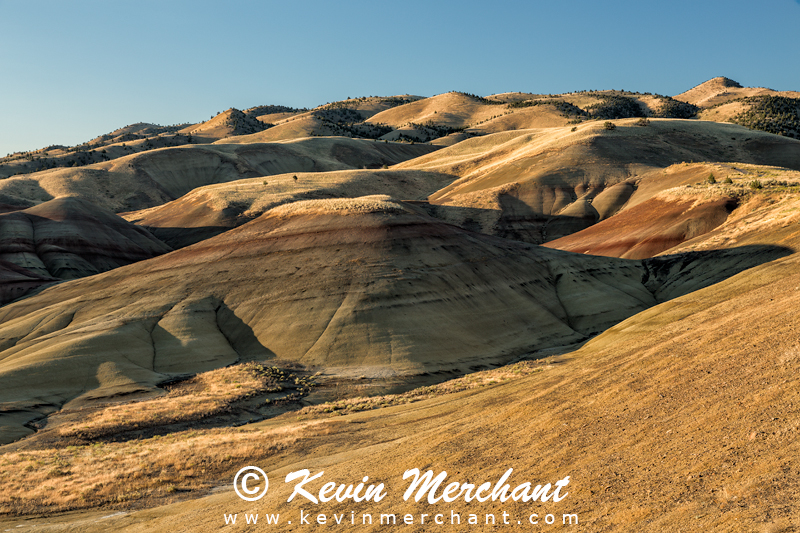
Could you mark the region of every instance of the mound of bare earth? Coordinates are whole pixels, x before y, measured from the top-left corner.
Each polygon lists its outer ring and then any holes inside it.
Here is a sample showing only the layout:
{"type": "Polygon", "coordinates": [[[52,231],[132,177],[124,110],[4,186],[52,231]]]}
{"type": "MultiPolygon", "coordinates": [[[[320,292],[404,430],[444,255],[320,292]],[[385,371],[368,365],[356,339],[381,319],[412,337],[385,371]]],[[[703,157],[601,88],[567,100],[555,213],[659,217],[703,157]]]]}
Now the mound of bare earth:
{"type": "Polygon", "coordinates": [[[428,217],[412,207],[382,196],[351,199],[311,200],[278,206],[239,228],[163,256],[57,286],[0,309],[0,382],[4,390],[5,419],[11,435],[18,435],[19,425],[66,405],[79,405],[122,394],[158,394],[157,384],[179,375],[196,373],[240,361],[280,358],[340,376],[380,377],[469,368],[508,361],[533,350],[580,341],[664,299],[713,283],[745,268],[787,252],[776,248],[757,254],[750,250],[660,259],[652,263],[583,256],[475,234],[428,217]]]}
{"type": "MultiPolygon", "coordinates": [[[[641,126],[637,119],[617,120],[615,129],[606,129],[602,123],[590,122],[571,128],[556,128],[499,133],[466,140],[428,155],[401,164],[396,168],[435,171],[455,175],[461,178],[430,197],[431,213],[449,222],[490,234],[537,243],[547,242],[586,228],[613,215],[629,201],[643,178],[677,163],[695,161],[752,163],[800,169],[800,142],[731,125],[687,120],[652,119],[647,126],[641,126]]],[[[672,180],[659,181],[653,178],[647,187],[663,190],[673,187],[672,180]]]]}
{"type": "Polygon", "coordinates": [[[453,181],[454,177],[449,175],[422,171],[366,170],[347,170],[318,173],[297,173],[276,175],[265,178],[244,179],[228,183],[199,187],[178,199],[153,208],[123,214],[123,218],[146,228],[153,234],[174,248],[182,247],[216,235],[250,221],[276,206],[301,200],[333,198],[350,198],[380,193],[404,200],[422,200],[453,181]]]}
{"type": "Polygon", "coordinates": [[[0,181],[0,196],[4,203],[26,207],[58,197],[78,196],[114,212],[131,211],[159,205],[175,199],[200,186],[248,178],[293,172],[317,172],[365,168],[379,168],[429,153],[438,148],[432,146],[385,143],[345,138],[311,138],[287,142],[239,145],[234,144],[192,145],[154,150],[79,168],[55,169],[14,177],[0,181]]]}
{"type": "Polygon", "coordinates": [[[99,273],[169,252],[172,249],[146,231],[103,209],[77,197],[64,197],[51,200],[30,208],[0,215],[0,260],[7,261],[45,278],[74,279],[99,273]]]}
{"type": "Polygon", "coordinates": [[[156,439],[78,447],[68,452],[54,448],[8,453],[5,468],[20,475],[4,478],[5,494],[25,494],[28,500],[4,498],[5,509],[25,509],[26,501],[54,509],[84,506],[72,494],[126,509],[126,498],[145,498],[174,504],[103,518],[92,513],[23,520],[6,519],[5,525],[35,525],[45,531],[60,531],[67,525],[77,532],[163,530],[178,521],[196,531],[216,531],[223,522],[223,514],[280,513],[280,524],[269,526],[278,531],[292,531],[301,509],[308,513],[371,515],[374,522],[359,526],[368,532],[387,528],[379,523],[380,513],[412,514],[418,528],[421,513],[457,513],[463,525],[470,514],[493,514],[499,525],[506,511],[511,520],[526,520],[531,514],[578,515],[577,531],[635,532],[673,530],[678,523],[683,531],[790,531],[800,518],[794,503],[800,490],[794,469],[798,452],[797,425],[800,388],[796,309],[800,303],[798,257],[791,256],[742,273],[723,282],[654,307],[617,324],[576,351],[549,358],[539,371],[486,386],[339,416],[297,420],[293,414],[235,430],[194,431],[156,439]],[[568,495],[562,502],[455,502],[430,505],[401,499],[409,483],[401,478],[408,468],[448,472],[447,482],[493,483],[512,467],[509,484],[554,482],[569,475],[568,495]],[[385,483],[388,496],[380,502],[332,502],[317,511],[302,496],[286,503],[294,485],[282,482],[287,473],[305,468],[325,476],[305,485],[314,494],[325,482],[356,483],[365,475],[374,483],[385,483]],[[186,497],[206,493],[213,483],[228,484],[242,464],[258,464],[270,474],[270,491],[257,505],[241,501],[230,489],[187,501],[186,497]],[[61,495],[41,488],[48,475],[67,470],[69,491],[61,495]],[[148,462],[142,463],[139,454],[147,452],[148,462]]]}

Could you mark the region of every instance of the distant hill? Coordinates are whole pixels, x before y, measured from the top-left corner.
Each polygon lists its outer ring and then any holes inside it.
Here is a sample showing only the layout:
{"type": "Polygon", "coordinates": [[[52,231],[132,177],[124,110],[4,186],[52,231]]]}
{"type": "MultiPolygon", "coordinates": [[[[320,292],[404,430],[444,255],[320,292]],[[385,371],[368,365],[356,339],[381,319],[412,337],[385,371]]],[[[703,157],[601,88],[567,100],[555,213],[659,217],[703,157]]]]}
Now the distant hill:
{"type": "Polygon", "coordinates": [[[191,145],[144,152],[106,162],[73,169],[56,169],[0,180],[0,203],[28,207],[57,197],[78,196],[114,212],[131,211],[160,205],[175,199],[200,186],[288,172],[314,172],[363,168],[380,168],[385,165],[391,165],[437,150],[435,146],[386,143],[355,139],[329,138],[308,138],[280,143],[191,145]]]}
{"type": "Polygon", "coordinates": [[[30,208],[0,215],[0,260],[17,265],[44,278],[73,279],[92,275],[167,253],[172,249],[145,230],[85,200],[75,197],[66,197],[54,199],[30,208]]]}
{"type": "Polygon", "coordinates": [[[178,199],[156,207],[122,214],[125,219],[145,228],[161,240],[175,248],[187,246],[247,223],[277,206],[310,199],[348,198],[381,194],[404,200],[422,200],[453,181],[455,176],[440,173],[408,170],[342,170],[315,173],[303,172],[275,175],[265,178],[243,179],[227,183],[198,187],[178,199]]]}
{"type": "Polygon", "coordinates": [[[612,90],[576,92],[561,94],[502,93],[485,97],[456,91],[429,97],[408,95],[358,97],[325,104],[312,109],[273,105],[256,106],[242,111],[233,108],[213,116],[207,121],[190,125],[162,126],[146,123],[132,124],[74,147],[54,146],[0,158],[0,178],[54,168],[81,167],[145,151],[188,144],[227,143],[254,143],[293,140],[313,136],[336,136],[434,144],[448,146],[475,136],[514,130],[559,127],[591,120],[611,120],[640,117],[657,118],[696,118],[718,122],[733,122],[751,128],[787,136],[798,135],[796,118],[800,92],[743,87],[733,80],[719,76],[674,97],[655,94],[612,90]]]}
{"type": "MultiPolygon", "coordinates": [[[[690,120],[652,119],[644,125],[637,119],[614,121],[614,129],[607,129],[602,122],[593,121],[570,127],[498,133],[467,140],[425,156],[400,164],[397,168],[433,171],[457,175],[459,179],[429,197],[431,214],[467,228],[495,235],[539,244],[571,234],[612,216],[628,201],[639,186],[639,180],[651,173],[657,174],[675,163],[698,161],[718,162],[737,161],[745,163],[774,165],[800,171],[800,141],[750,130],[739,126],[690,120]]],[[[655,180],[667,188],[669,182],[655,180]]]]}
{"type": "Polygon", "coordinates": [[[173,376],[213,369],[242,360],[278,358],[326,371],[329,375],[383,377],[446,371],[509,361],[532,350],[578,342],[665,299],[715,282],[763,260],[734,252],[712,256],[640,262],[585,256],[472,233],[429,217],[417,209],[383,195],[357,198],[301,201],[273,208],[251,222],[213,238],[154,259],[56,286],[0,310],[0,389],[15,398],[19,422],[7,435],[18,436],[25,422],[53,409],[51,397],[76,407],[122,394],[155,392],[155,385],[173,376]]]}
{"type": "Polygon", "coordinates": [[[675,99],[695,104],[701,108],[699,118],[712,121],[736,123],[753,129],[794,138],[800,138],[800,91],[780,91],[759,87],[744,87],[732,80],[719,76],[675,97],[675,99]]]}

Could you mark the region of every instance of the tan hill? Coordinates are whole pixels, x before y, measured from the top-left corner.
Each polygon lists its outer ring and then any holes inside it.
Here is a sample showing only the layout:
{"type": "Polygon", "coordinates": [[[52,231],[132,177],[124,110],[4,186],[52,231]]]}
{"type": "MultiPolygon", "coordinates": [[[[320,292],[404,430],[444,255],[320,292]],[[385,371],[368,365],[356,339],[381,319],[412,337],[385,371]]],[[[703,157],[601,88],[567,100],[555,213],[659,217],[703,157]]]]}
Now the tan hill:
{"type": "Polygon", "coordinates": [[[15,264],[44,278],[74,279],[96,274],[169,252],[172,249],[144,230],[107,211],[79,198],[67,197],[51,200],[31,208],[0,215],[0,260],[15,264]]]}
{"type": "MultiPolygon", "coordinates": [[[[216,143],[233,144],[268,143],[306,138],[316,136],[317,132],[321,132],[322,123],[310,112],[297,115],[280,122],[273,127],[258,133],[227,138],[218,141],[216,143]]],[[[325,134],[331,134],[326,131],[325,134]]]]}
{"type": "Polygon", "coordinates": [[[309,109],[301,109],[278,105],[263,105],[245,109],[242,113],[256,118],[260,121],[266,124],[274,124],[301,113],[307,112],[309,109]]]}
{"type": "Polygon", "coordinates": [[[311,136],[337,136],[377,138],[388,130],[377,130],[371,125],[360,125],[355,132],[347,131],[353,122],[362,123],[367,118],[381,111],[416,100],[422,97],[404,95],[387,97],[362,97],[326,104],[311,111],[275,105],[258,106],[241,111],[233,108],[221,113],[202,123],[165,126],[148,123],[131,124],[72,147],[53,145],[42,149],[12,154],[0,158],[0,179],[7,177],[50,169],[81,167],[155,149],[193,144],[207,144],[224,138],[262,132],[262,136],[247,142],[271,142],[281,140],[293,140],[311,136]],[[270,134],[265,131],[273,124],[280,124],[280,128],[270,134]],[[292,121],[298,118],[302,121],[288,125],[292,121]]]}
{"type": "Polygon", "coordinates": [[[778,91],[761,87],[744,87],[732,80],[722,77],[717,77],[674,97],[676,99],[694,104],[701,108],[699,119],[718,122],[735,122],[756,129],[773,133],[787,135],[797,138],[800,134],[800,91],[778,91]],[[794,115],[793,122],[786,123],[786,112],[794,115]],[[785,100],[776,106],[776,100],[785,100]]]}
{"type": "Polygon", "coordinates": [[[211,142],[222,138],[239,135],[250,134],[258,132],[268,128],[268,125],[255,117],[234,108],[231,108],[200,124],[191,125],[179,131],[190,136],[198,142],[211,142]]]}
{"type": "Polygon", "coordinates": [[[507,111],[493,118],[486,119],[478,122],[466,131],[482,134],[528,129],[559,127],[565,126],[570,121],[570,117],[566,116],[553,104],[543,104],[538,106],[516,109],[511,112],[507,111]]]}
{"type": "Polygon", "coordinates": [[[0,309],[0,385],[10,414],[4,418],[9,437],[20,435],[19,419],[29,421],[67,403],[73,407],[121,394],[158,393],[157,384],[171,377],[203,371],[253,359],[289,360],[333,375],[375,378],[456,370],[502,362],[544,347],[576,342],[658,302],[719,280],[765,259],[763,254],[730,253],[660,259],[645,263],[572,254],[471,233],[418,213],[415,209],[381,196],[355,199],[312,200],[283,205],[238,228],[167,255],[54,287],[0,309]]]}
{"type": "Polygon", "coordinates": [[[263,131],[256,133],[221,139],[216,143],[233,144],[267,143],[300,139],[314,136],[320,129],[321,125],[319,120],[309,112],[292,116],[263,131]]]}
{"type": "Polygon", "coordinates": [[[382,194],[405,200],[421,200],[450,183],[454,178],[450,175],[418,171],[370,170],[349,170],[318,173],[296,173],[276,175],[265,178],[244,179],[229,183],[199,187],[174,201],[148,209],[123,214],[123,218],[146,228],[161,240],[176,248],[186,246],[216,235],[250,221],[276,206],[301,200],[335,198],[350,198],[369,195],[382,194]]]}
{"type": "Polygon", "coordinates": [[[414,123],[422,124],[430,122],[443,126],[454,128],[465,128],[479,121],[487,119],[502,112],[505,107],[504,102],[499,100],[495,101],[456,92],[451,92],[419,100],[378,113],[370,118],[368,122],[384,124],[397,128],[414,123]]]}
{"type": "Polygon", "coordinates": [[[800,233],[793,229],[800,200],[800,173],[780,168],[725,164],[677,165],[643,178],[636,183],[637,188],[621,211],[610,218],[577,233],[548,242],[545,246],[579,253],[636,259],[669,253],[725,248],[750,244],[771,244],[797,248],[800,244],[800,233]],[[713,176],[715,183],[708,183],[709,176],[713,176]]]}
{"type": "MultiPolygon", "coordinates": [[[[291,531],[301,508],[308,514],[310,502],[299,498],[287,504],[293,485],[281,482],[289,472],[307,468],[326,476],[305,486],[316,493],[325,481],[355,483],[363,476],[386,484],[387,497],[380,502],[333,502],[320,513],[370,513],[374,523],[359,528],[368,532],[387,529],[378,522],[381,513],[412,514],[418,526],[421,513],[458,513],[463,524],[469,515],[492,513],[501,524],[504,512],[523,521],[531,514],[579,514],[578,531],[671,531],[678,525],[683,531],[789,531],[800,517],[793,503],[799,486],[791,472],[800,448],[795,436],[800,402],[800,360],[794,311],[800,303],[797,255],[753,269],[713,286],[644,311],[615,326],[574,352],[548,357],[527,376],[512,366],[492,386],[442,389],[416,403],[395,405],[377,409],[364,402],[367,410],[332,416],[321,410],[287,416],[236,429],[191,431],[177,436],[71,448],[65,497],[43,487],[43,479],[55,468],[52,458],[65,452],[58,446],[10,454],[13,476],[5,477],[4,508],[25,508],[25,501],[78,506],[77,493],[96,502],[110,501],[134,490],[169,503],[169,492],[159,489],[159,482],[204,495],[210,485],[228,483],[243,464],[261,465],[270,476],[270,491],[257,505],[242,501],[229,489],[147,510],[122,513],[91,513],[24,519],[24,524],[55,532],[68,526],[80,532],[162,530],[179,521],[194,531],[217,531],[223,513],[280,511],[281,525],[269,526],[278,531],[291,531]],[[549,483],[571,477],[560,503],[493,502],[464,504],[463,499],[435,505],[402,501],[404,471],[411,468],[448,472],[447,482],[494,483],[511,467],[510,487],[524,482],[549,483]],[[208,469],[204,476],[195,475],[197,463],[208,469]],[[13,492],[26,496],[12,501],[13,492]]],[[[4,523],[9,528],[23,522],[9,517],[4,523]]],[[[342,401],[327,406],[342,409],[342,401]]]]}
{"type": "Polygon", "coordinates": [[[711,108],[741,98],[757,96],[784,96],[794,98],[800,98],[800,92],[794,91],[777,91],[762,87],[745,87],[734,81],[724,77],[717,77],[703,83],[685,92],[675,96],[675,99],[691,103],[702,108],[711,108]]]}
{"type": "Polygon", "coordinates": [[[719,102],[720,99],[730,97],[735,98],[742,94],[743,90],[748,90],[735,81],[725,77],[715,77],[689,90],[675,96],[676,99],[690,103],[702,107],[708,107],[719,102]]]}
{"type": "MultiPolygon", "coordinates": [[[[774,165],[800,170],[800,145],[797,141],[732,125],[686,120],[650,119],[646,126],[641,126],[638,118],[613,121],[615,129],[607,130],[602,122],[589,122],[572,127],[499,133],[467,140],[400,165],[396,168],[427,170],[457,175],[459,179],[430,197],[430,213],[466,228],[539,244],[579,231],[611,216],[629,201],[641,178],[679,162],[701,161],[738,162],[774,165]]],[[[653,179],[648,186],[665,189],[675,186],[674,181],[653,179]]]]}
{"type": "Polygon", "coordinates": [[[358,100],[349,100],[323,106],[304,114],[297,114],[266,131],[248,136],[232,138],[223,142],[264,142],[316,135],[333,135],[356,136],[393,141],[432,142],[465,130],[471,135],[475,135],[513,130],[563,126],[577,118],[588,117],[593,105],[597,107],[611,97],[633,102],[636,115],[658,114],[666,97],[643,96],[638,100],[629,95],[624,98],[612,91],[559,96],[507,93],[486,98],[459,92],[451,92],[428,98],[410,97],[391,97],[392,106],[386,106],[386,98],[379,101],[385,110],[378,112],[378,105],[363,109],[367,102],[358,105],[358,100]],[[656,103],[649,108],[645,102],[647,98],[656,103]]]}
{"type": "Polygon", "coordinates": [[[354,111],[360,114],[363,120],[369,119],[379,113],[423,99],[423,97],[405,94],[386,97],[381,97],[373,96],[352,98],[319,106],[316,110],[322,110],[333,111],[339,109],[346,109],[354,111]]]}
{"type": "MultiPolygon", "coordinates": [[[[695,104],[701,108],[700,119],[727,123],[739,115],[755,109],[754,103],[741,100],[748,97],[775,97],[800,98],[800,92],[742,87],[728,78],[715,78],[675,97],[619,91],[585,91],[555,95],[520,93],[503,93],[484,97],[456,92],[447,93],[428,98],[408,95],[352,98],[323,105],[311,110],[277,106],[256,106],[242,112],[232,108],[202,123],[190,125],[164,126],[145,123],[132,124],[74,147],[54,146],[0,158],[0,178],[54,168],[84,166],[144,151],[190,143],[207,143],[230,137],[248,137],[235,142],[256,143],[298,139],[311,136],[340,136],[423,142],[442,140],[439,144],[448,145],[454,142],[452,135],[466,128],[472,135],[523,129],[557,127],[591,118],[612,119],[643,116],[667,118],[692,118],[696,116],[695,104]],[[273,123],[277,127],[265,129],[273,123]]],[[[781,134],[781,130],[776,131],[739,122],[749,127],[781,134]]]]}
{"type": "Polygon", "coordinates": [[[383,137],[391,128],[365,121],[374,115],[386,110],[418,100],[422,97],[407,95],[387,97],[361,97],[325,104],[309,111],[282,116],[263,116],[258,119],[272,121],[276,126],[262,132],[244,136],[239,136],[221,141],[227,143],[250,143],[271,142],[296,139],[313,136],[333,136],[354,137],[375,139],[383,137]]]}
{"type": "Polygon", "coordinates": [[[408,145],[341,138],[314,138],[288,142],[253,145],[222,144],[218,145],[189,145],[140,153],[115,160],[74,169],[56,169],[0,180],[0,202],[27,207],[56,197],[77,196],[116,212],[136,210],[159,205],[175,199],[200,186],[288,172],[314,172],[363,168],[379,168],[385,165],[391,165],[434,151],[436,147],[420,145],[408,145]]]}
{"type": "Polygon", "coordinates": [[[53,145],[37,150],[13,154],[0,158],[0,179],[12,176],[56,168],[67,168],[82,167],[95,163],[107,161],[144,151],[187,144],[192,140],[186,135],[178,132],[187,125],[165,126],[146,123],[136,123],[100,136],[90,141],[71,147],[53,145]]]}
{"type": "Polygon", "coordinates": [[[172,134],[188,125],[168,126],[162,126],[157,124],[145,123],[136,123],[113,131],[107,134],[97,137],[85,144],[89,145],[100,146],[109,144],[118,143],[152,137],[164,134],[172,134]]]}

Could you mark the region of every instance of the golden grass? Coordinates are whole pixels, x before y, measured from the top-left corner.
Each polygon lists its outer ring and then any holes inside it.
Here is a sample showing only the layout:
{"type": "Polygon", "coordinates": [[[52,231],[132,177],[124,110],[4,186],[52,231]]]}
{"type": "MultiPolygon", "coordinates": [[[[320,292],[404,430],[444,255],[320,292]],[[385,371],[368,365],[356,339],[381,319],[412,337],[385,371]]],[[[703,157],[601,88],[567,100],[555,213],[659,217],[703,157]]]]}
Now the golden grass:
{"type": "MultiPolygon", "coordinates": [[[[15,515],[105,507],[127,509],[166,503],[188,497],[196,497],[214,487],[228,482],[242,465],[271,462],[302,440],[307,428],[315,428],[311,434],[326,433],[325,429],[316,426],[333,416],[409,403],[510,381],[550,367],[545,360],[520,362],[496,369],[474,373],[440,384],[419,388],[402,394],[355,398],[308,407],[285,416],[277,427],[205,429],[181,431],[167,435],[122,442],[99,442],[76,446],[53,446],[45,449],[10,452],[0,456],[0,514],[15,515]]],[[[273,376],[278,371],[253,363],[203,373],[181,384],[163,398],[111,407],[62,432],[66,434],[90,430],[121,428],[137,422],[148,423],[154,415],[164,418],[186,416],[180,411],[187,410],[194,416],[214,409],[276,381],[276,377],[264,378],[264,371],[273,376]]]]}
{"type": "Polygon", "coordinates": [[[127,506],[134,501],[141,505],[155,499],[168,499],[176,493],[210,489],[210,481],[223,478],[235,471],[243,462],[270,456],[289,446],[300,437],[296,427],[260,433],[256,438],[251,431],[227,428],[197,431],[187,431],[161,437],[117,443],[96,443],[91,445],[7,453],[0,457],[0,514],[19,514],[63,511],[101,506],[127,506]]]}
{"type": "Polygon", "coordinates": [[[355,198],[349,198],[299,201],[279,206],[270,210],[270,215],[281,216],[292,216],[302,214],[310,214],[331,213],[347,211],[358,213],[373,213],[377,212],[388,213],[404,213],[406,209],[386,195],[372,195],[355,198]]]}
{"type": "Polygon", "coordinates": [[[495,384],[543,370],[542,363],[531,361],[523,361],[496,369],[472,373],[465,376],[442,383],[429,386],[420,387],[404,393],[366,397],[358,397],[334,401],[306,407],[295,413],[299,420],[331,416],[339,416],[361,411],[377,409],[416,402],[442,395],[455,393],[495,384]]]}
{"type": "Polygon", "coordinates": [[[707,198],[731,197],[740,198],[756,194],[768,194],[779,192],[800,193],[800,172],[779,167],[734,163],[715,164],[707,163],[680,163],[664,169],[665,173],[680,171],[682,167],[695,167],[699,169],[706,169],[705,179],[691,184],[674,187],[657,193],[654,197],[663,197],[692,195],[707,198]],[[750,185],[756,180],[762,185],[758,190],[750,185]],[[713,176],[715,183],[708,182],[708,176],[713,176]]]}
{"type": "Polygon", "coordinates": [[[223,413],[236,402],[269,393],[286,393],[284,397],[300,396],[307,392],[313,381],[273,367],[267,367],[260,363],[250,362],[203,373],[169,388],[169,392],[164,396],[155,399],[127,403],[110,406],[88,415],[82,422],[57,430],[63,438],[71,437],[96,438],[132,430],[200,420],[223,413]],[[290,388],[285,386],[287,382],[293,384],[290,388]]]}

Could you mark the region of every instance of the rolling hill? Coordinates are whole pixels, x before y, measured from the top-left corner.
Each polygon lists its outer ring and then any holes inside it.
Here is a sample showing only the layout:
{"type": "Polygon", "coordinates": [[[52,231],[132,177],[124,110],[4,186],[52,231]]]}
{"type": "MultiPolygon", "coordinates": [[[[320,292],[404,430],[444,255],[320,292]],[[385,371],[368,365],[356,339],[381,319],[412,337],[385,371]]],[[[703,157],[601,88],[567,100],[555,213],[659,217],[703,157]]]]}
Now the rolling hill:
{"type": "Polygon", "coordinates": [[[79,198],[67,197],[52,200],[27,209],[0,215],[0,260],[11,263],[44,277],[66,280],[88,276],[170,252],[171,248],[155,238],[148,232],[107,211],[79,198]]]}
{"type": "Polygon", "coordinates": [[[199,187],[174,201],[148,209],[121,214],[125,219],[145,228],[161,240],[176,248],[195,243],[241,225],[280,205],[302,200],[334,198],[349,198],[378,194],[382,194],[405,200],[421,200],[453,181],[454,177],[450,175],[420,171],[369,170],[348,170],[317,173],[297,173],[274,175],[267,179],[257,178],[238,180],[228,183],[199,187]]]}
{"type": "Polygon", "coordinates": [[[359,97],[307,109],[272,106],[227,111],[190,127],[135,123],[76,147],[53,146],[0,161],[0,526],[48,531],[215,531],[226,527],[223,514],[262,513],[281,513],[275,531],[297,531],[300,511],[349,516],[360,530],[386,530],[379,514],[414,515],[408,531],[448,529],[430,517],[461,515],[456,529],[497,530],[552,512],[556,528],[578,531],[696,531],[788,533],[799,528],[797,460],[800,351],[796,308],[800,297],[800,141],[792,139],[800,94],[744,87],[727,78],[716,78],[674,97],[623,91],[580,91],[556,95],[515,92],[485,96],[454,92],[432,96],[359,97]],[[563,502],[417,502],[402,500],[404,470],[448,471],[448,482],[492,483],[513,467],[509,483],[570,481],[563,502]],[[390,496],[381,502],[333,501],[315,508],[300,496],[290,502],[285,474],[305,467],[326,477],[309,483],[315,493],[325,481],[385,483],[390,496]],[[257,503],[243,502],[229,489],[237,470],[250,463],[270,473],[270,493],[257,503]],[[372,524],[358,524],[361,513],[372,513],[372,524]],[[485,513],[495,514],[496,525],[482,524],[485,513]],[[574,513],[577,526],[561,523],[574,513]]]}
{"type": "MultiPolygon", "coordinates": [[[[239,228],[163,256],[57,286],[0,309],[0,382],[4,392],[6,440],[20,436],[20,418],[35,419],[57,409],[124,394],[158,393],[157,384],[175,376],[205,371],[240,361],[268,359],[291,361],[335,375],[376,378],[458,370],[505,362],[537,349],[578,342],[658,302],[712,283],[767,259],[750,251],[661,259],[648,263],[577,255],[471,233],[431,218],[406,205],[380,196],[351,199],[310,200],[278,206],[239,228]]],[[[787,252],[777,248],[765,251],[770,259],[787,252]]]]}
{"type": "Polygon", "coordinates": [[[366,168],[379,168],[434,151],[436,147],[418,145],[414,146],[343,138],[313,138],[287,142],[239,145],[235,144],[191,145],[150,151],[74,169],[54,169],[0,180],[0,203],[26,207],[55,198],[67,196],[78,196],[107,209],[117,212],[136,210],[159,205],[175,199],[200,186],[288,172],[312,172],[366,168]]]}
{"type": "MultiPolygon", "coordinates": [[[[642,180],[652,172],[656,175],[676,163],[696,161],[721,162],[735,161],[744,163],[774,165],[796,169],[800,168],[800,142],[731,125],[687,120],[652,119],[643,127],[636,118],[612,122],[614,129],[605,129],[604,123],[590,122],[572,127],[504,132],[467,140],[425,156],[397,165],[397,169],[417,169],[452,174],[461,178],[429,197],[431,213],[452,223],[493,235],[536,243],[546,242],[574,233],[612,216],[630,200],[642,180]]],[[[672,180],[652,179],[649,186],[666,189],[676,185],[672,180]]]]}
{"type": "MultiPolygon", "coordinates": [[[[242,463],[263,465],[275,485],[257,505],[240,500],[230,489],[141,511],[96,514],[88,513],[25,519],[23,524],[54,532],[68,525],[78,531],[139,531],[165,528],[179,520],[196,531],[218,530],[222,514],[280,512],[281,523],[270,528],[289,532],[301,508],[309,512],[305,499],[286,503],[293,485],[280,483],[287,473],[303,468],[326,472],[323,480],[308,485],[314,492],[327,480],[349,481],[355,473],[386,484],[388,497],[380,503],[331,502],[321,513],[371,513],[375,522],[360,527],[367,531],[386,529],[377,522],[381,513],[412,514],[418,526],[421,513],[457,513],[464,522],[471,513],[491,513],[501,523],[504,511],[523,521],[533,512],[579,515],[578,531],[667,531],[679,523],[684,531],[789,531],[799,517],[793,503],[799,487],[792,473],[798,449],[796,434],[799,355],[794,310],[799,304],[797,255],[750,270],[713,286],[644,311],[615,326],[577,350],[544,358],[534,373],[451,394],[446,388],[422,401],[340,415],[295,413],[235,430],[194,431],[180,437],[103,444],[100,451],[79,450],[70,459],[77,474],[67,479],[68,487],[98,501],[121,496],[132,488],[157,497],[165,483],[202,494],[209,491],[201,482],[210,475],[229,481],[242,463]],[[474,483],[497,480],[509,467],[514,469],[510,482],[551,482],[571,476],[565,501],[530,504],[507,502],[429,504],[402,501],[404,470],[414,467],[448,472],[450,479],[474,483]],[[120,476],[103,484],[83,466],[90,464],[114,471],[120,476]],[[135,452],[145,446],[150,460],[142,465],[135,452]],[[204,477],[193,475],[196,463],[208,469],[204,477]],[[166,471],[171,473],[158,484],[152,482],[166,471]]],[[[11,468],[16,472],[31,464],[27,477],[46,472],[41,465],[58,450],[49,448],[14,453],[11,468]]],[[[31,501],[51,502],[55,497],[33,481],[17,489],[31,501]]],[[[11,527],[23,521],[10,518],[3,524],[11,527]]],[[[22,505],[4,497],[4,505],[22,505]]]]}

